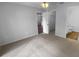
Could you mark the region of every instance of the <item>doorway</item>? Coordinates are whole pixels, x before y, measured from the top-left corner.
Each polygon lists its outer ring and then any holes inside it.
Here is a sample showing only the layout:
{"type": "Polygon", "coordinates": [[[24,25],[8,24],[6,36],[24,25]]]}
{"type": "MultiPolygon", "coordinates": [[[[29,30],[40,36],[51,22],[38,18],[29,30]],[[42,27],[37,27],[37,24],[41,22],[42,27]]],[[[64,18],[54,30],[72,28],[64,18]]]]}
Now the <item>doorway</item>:
{"type": "Polygon", "coordinates": [[[42,18],[42,23],[43,29],[43,33],[50,34],[50,32],[54,32],[55,34],[55,25],[56,15],[56,11],[50,11],[52,12],[47,12],[43,13],[42,18]]]}
{"type": "Polygon", "coordinates": [[[56,14],[57,13],[53,12],[52,13],[49,18],[49,34],[51,32],[55,32],[55,26],[56,14]]]}
{"type": "Polygon", "coordinates": [[[49,20],[49,33],[54,32],[55,32],[55,25],[56,15],[56,11],[52,11],[54,12],[50,13],[49,20]]]}
{"type": "Polygon", "coordinates": [[[42,22],[42,13],[37,13],[38,17],[38,34],[39,34],[43,33],[43,29],[42,22]]]}

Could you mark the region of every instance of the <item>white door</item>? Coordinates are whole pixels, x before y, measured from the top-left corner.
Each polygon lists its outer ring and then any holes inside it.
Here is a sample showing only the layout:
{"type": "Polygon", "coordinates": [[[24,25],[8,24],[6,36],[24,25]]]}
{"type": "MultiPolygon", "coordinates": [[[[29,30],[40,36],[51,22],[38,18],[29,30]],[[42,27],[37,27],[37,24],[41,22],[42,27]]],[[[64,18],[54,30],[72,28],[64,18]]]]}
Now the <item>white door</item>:
{"type": "Polygon", "coordinates": [[[49,26],[48,22],[49,24],[48,17],[48,13],[45,13],[41,16],[43,16],[42,23],[43,29],[43,33],[45,33],[49,34],[49,26]]]}

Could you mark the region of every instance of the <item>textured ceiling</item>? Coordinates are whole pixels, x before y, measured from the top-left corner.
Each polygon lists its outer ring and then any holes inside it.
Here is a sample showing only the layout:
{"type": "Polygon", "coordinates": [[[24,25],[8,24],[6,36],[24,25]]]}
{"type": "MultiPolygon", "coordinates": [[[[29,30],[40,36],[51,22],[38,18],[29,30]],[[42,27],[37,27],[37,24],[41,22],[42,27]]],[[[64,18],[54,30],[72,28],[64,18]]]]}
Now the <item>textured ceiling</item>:
{"type": "MultiPolygon", "coordinates": [[[[42,2],[15,2],[18,4],[26,6],[30,6],[41,10],[47,10],[41,7],[42,2]]],[[[48,2],[49,6],[48,10],[52,9],[50,8],[54,9],[56,8],[56,6],[57,2],[48,2]]]]}

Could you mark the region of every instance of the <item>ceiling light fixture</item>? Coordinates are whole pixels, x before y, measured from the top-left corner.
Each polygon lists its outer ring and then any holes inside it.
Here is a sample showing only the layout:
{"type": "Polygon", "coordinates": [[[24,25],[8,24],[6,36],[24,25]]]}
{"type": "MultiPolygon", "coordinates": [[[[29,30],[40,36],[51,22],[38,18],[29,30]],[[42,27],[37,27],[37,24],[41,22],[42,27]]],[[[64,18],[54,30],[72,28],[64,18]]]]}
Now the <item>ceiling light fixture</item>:
{"type": "Polygon", "coordinates": [[[47,2],[43,2],[41,6],[44,8],[48,8],[48,3],[47,2]]]}

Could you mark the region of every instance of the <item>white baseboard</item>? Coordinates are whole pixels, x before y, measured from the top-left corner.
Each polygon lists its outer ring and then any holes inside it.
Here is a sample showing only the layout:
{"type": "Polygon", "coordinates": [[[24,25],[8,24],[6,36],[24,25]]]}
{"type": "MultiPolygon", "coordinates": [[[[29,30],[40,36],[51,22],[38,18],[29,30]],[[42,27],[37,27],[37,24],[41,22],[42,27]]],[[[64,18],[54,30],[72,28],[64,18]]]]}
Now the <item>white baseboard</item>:
{"type": "Polygon", "coordinates": [[[17,39],[15,39],[12,41],[8,41],[4,43],[0,43],[0,47],[1,46],[12,43],[23,39],[28,38],[39,34],[30,34],[32,35],[22,37],[17,39]]]}

